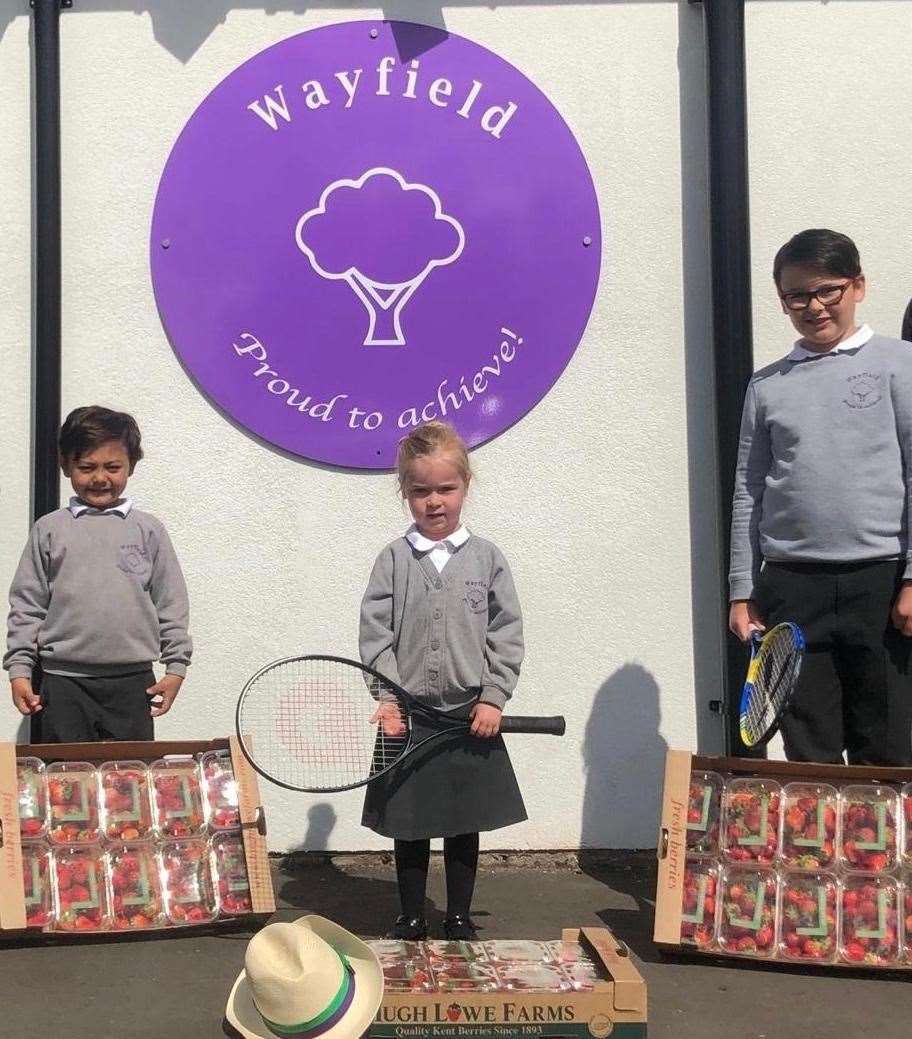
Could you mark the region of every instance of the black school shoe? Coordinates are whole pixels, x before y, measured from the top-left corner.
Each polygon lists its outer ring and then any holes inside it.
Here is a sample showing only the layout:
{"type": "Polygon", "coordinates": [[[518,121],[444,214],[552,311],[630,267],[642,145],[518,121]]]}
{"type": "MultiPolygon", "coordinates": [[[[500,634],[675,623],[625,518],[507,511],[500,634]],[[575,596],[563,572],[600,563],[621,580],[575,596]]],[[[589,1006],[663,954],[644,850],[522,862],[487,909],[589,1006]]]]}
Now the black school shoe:
{"type": "Polygon", "coordinates": [[[401,914],[396,920],[392,928],[387,934],[386,938],[408,941],[422,941],[426,939],[428,931],[427,923],[424,917],[407,917],[401,914]]]}
{"type": "Polygon", "coordinates": [[[468,915],[455,915],[444,920],[444,932],[446,939],[451,940],[470,941],[474,941],[478,940],[478,935],[474,925],[468,915]]]}

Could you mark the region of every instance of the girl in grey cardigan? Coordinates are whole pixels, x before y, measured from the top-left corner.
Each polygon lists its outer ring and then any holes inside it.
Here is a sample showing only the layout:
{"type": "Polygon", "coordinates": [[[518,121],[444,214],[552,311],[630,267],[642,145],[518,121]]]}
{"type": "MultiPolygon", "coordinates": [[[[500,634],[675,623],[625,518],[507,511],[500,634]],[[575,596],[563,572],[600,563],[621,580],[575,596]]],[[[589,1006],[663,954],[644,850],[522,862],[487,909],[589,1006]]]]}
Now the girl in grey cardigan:
{"type": "MultiPolygon", "coordinates": [[[[385,547],[376,560],[361,606],[359,645],[361,660],[434,707],[466,712],[472,721],[470,734],[437,740],[409,757],[407,764],[368,786],[361,823],[393,840],[402,912],[391,931],[391,937],[416,941],[427,936],[424,908],[430,837],[443,837],[447,887],[446,938],[475,939],[470,910],[478,857],[479,831],[511,825],[528,817],[499,729],[501,713],[516,684],[524,651],[521,611],[508,565],[497,546],[470,533],[461,523],[461,510],[472,475],[465,445],[450,426],[433,421],[413,431],[400,445],[398,462],[399,486],[416,522],[405,534],[385,547]]],[[[380,703],[373,719],[390,736],[398,735],[403,727],[396,706],[380,703]]]]}

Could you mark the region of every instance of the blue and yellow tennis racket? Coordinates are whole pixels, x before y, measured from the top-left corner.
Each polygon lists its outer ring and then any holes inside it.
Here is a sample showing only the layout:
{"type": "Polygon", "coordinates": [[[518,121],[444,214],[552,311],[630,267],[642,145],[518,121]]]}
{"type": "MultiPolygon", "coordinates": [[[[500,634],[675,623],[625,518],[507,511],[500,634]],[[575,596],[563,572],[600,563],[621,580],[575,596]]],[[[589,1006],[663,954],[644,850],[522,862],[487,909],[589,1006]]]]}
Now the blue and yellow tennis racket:
{"type": "Polygon", "coordinates": [[[778,728],[782,717],[792,699],[800,674],[805,648],[804,637],[799,627],[793,623],[786,622],[776,625],[766,633],[754,632],[751,638],[751,657],[740,703],[740,733],[742,742],[749,747],[761,746],[770,740],[778,728]]]}

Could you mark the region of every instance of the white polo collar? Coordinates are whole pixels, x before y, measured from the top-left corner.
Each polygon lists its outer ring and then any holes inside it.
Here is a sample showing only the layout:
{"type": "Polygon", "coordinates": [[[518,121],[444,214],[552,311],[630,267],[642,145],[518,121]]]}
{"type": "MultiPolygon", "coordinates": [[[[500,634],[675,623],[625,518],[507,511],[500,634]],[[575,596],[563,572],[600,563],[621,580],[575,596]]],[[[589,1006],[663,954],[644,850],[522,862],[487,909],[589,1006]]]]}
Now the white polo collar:
{"type": "Polygon", "coordinates": [[[98,510],[93,508],[75,496],[71,496],[69,501],[68,508],[74,517],[78,517],[89,511],[96,512],[103,514],[112,513],[116,513],[124,517],[128,515],[133,506],[132,499],[125,499],[117,504],[103,510],[98,510]]]}
{"type": "Polygon", "coordinates": [[[870,326],[864,324],[851,335],[829,350],[824,352],[807,350],[802,344],[802,338],[795,342],[792,350],[786,358],[791,361],[800,361],[853,350],[865,344],[873,337],[874,333],[870,326]]]}
{"type": "Polygon", "coordinates": [[[428,538],[419,532],[415,524],[406,532],[405,537],[418,552],[426,552],[443,547],[450,553],[469,540],[471,534],[462,523],[455,531],[446,538],[436,541],[428,538]]]}

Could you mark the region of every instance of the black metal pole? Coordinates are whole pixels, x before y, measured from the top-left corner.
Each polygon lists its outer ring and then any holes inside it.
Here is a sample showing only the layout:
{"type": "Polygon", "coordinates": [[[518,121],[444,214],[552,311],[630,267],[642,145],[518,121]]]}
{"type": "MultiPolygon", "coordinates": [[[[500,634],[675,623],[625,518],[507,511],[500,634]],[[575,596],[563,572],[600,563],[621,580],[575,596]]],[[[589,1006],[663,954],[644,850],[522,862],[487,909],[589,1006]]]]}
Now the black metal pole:
{"type": "Polygon", "coordinates": [[[71,6],[64,0],[32,0],[33,17],[34,153],[34,266],[33,319],[34,337],[32,522],[59,506],[59,474],[56,457],[56,445],[61,411],[61,172],[60,149],[60,63],[59,24],[61,8],[71,6]]]}
{"type": "MultiPolygon", "coordinates": [[[[718,475],[722,588],[721,603],[728,604],[727,578],[732,496],[743,395],[753,370],[745,55],[744,0],[703,0],[707,72],[711,238],[711,269],[718,475]]],[[[746,663],[745,650],[730,632],[725,643],[723,676],[726,731],[726,753],[746,756],[750,753],[740,740],[737,711],[746,663]]],[[[727,604],[724,623],[727,631],[727,604]]]]}

